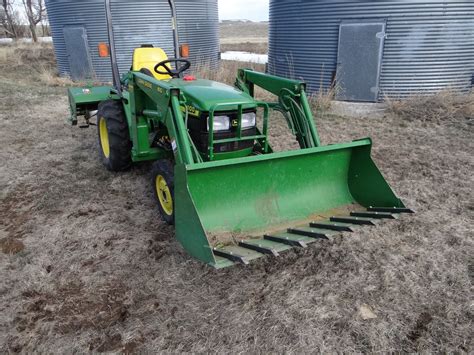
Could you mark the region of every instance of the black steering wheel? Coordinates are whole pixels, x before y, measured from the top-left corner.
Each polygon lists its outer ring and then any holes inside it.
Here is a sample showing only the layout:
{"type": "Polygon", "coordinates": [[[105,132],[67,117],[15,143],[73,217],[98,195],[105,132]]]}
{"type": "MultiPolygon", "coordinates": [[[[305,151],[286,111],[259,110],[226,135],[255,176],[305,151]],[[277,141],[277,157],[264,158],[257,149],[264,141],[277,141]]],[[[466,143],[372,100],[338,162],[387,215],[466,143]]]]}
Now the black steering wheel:
{"type": "Polygon", "coordinates": [[[191,67],[191,62],[185,59],[170,58],[166,60],[162,61],[155,65],[154,70],[157,73],[163,75],[169,75],[173,78],[179,78],[181,73],[182,73],[187,70],[191,67]],[[177,68],[173,70],[166,64],[171,64],[169,63],[174,63],[175,68],[177,68]],[[165,71],[160,70],[158,69],[162,67],[165,71]]]}

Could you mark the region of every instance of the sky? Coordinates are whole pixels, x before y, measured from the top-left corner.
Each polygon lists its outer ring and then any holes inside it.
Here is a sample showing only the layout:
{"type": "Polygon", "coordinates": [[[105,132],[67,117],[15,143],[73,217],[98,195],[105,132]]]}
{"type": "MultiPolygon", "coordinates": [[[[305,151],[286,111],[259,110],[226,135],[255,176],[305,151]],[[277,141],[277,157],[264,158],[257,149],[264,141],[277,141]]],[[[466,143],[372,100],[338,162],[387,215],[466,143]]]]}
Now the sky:
{"type": "Polygon", "coordinates": [[[268,12],[269,0],[218,0],[219,4],[219,16],[220,20],[241,19],[256,21],[268,21],[268,12]]]}

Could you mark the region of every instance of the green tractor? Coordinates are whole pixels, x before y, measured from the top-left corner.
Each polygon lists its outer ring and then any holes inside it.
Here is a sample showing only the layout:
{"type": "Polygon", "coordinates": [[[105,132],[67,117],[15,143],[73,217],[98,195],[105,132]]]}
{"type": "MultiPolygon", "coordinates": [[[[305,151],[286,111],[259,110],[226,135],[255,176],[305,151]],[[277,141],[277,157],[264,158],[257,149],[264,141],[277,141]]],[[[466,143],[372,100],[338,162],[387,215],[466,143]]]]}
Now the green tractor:
{"type": "Polygon", "coordinates": [[[393,192],[370,157],[372,141],[368,138],[336,145],[321,145],[306,93],[306,83],[244,69],[238,70],[235,87],[185,74],[192,64],[180,56],[174,1],[169,0],[173,20],[174,58],[168,58],[162,49],[146,45],[134,50],[131,70],[120,77],[116,60],[111,21],[110,0],[105,0],[113,85],[69,89],[71,123],[76,126],[79,116],[84,116],[86,125],[97,110],[97,125],[101,158],[106,168],[112,171],[124,171],[136,162],[152,161],[152,183],[159,211],[164,221],[175,226],[176,237],[190,255],[216,268],[222,268],[238,263],[245,264],[264,255],[276,256],[287,249],[306,247],[309,243],[332,238],[335,234],[352,231],[362,225],[373,225],[381,219],[394,219],[399,213],[412,213],[393,192]],[[300,146],[299,150],[274,153],[269,142],[268,131],[271,110],[281,111],[300,146]],[[256,86],[276,95],[276,102],[263,102],[254,98],[256,86]]]}

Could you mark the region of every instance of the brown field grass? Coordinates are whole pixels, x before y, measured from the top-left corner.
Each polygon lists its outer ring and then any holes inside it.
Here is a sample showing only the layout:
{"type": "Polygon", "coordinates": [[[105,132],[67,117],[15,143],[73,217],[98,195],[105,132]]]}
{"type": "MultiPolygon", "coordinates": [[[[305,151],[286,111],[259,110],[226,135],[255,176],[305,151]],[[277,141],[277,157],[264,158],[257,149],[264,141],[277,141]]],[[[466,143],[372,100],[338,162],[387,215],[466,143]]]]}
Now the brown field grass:
{"type": "MultiPolygon", "coordinates": [[[[2,144],[0,154],[0,353],[138,352],[267,353],[351,352],[472,352],[472,283],[474,279],[473,251],[474,187],[474,133],[472,118],[459,113],[465,111],[449,107],[435,112],[457,111],[444,118],[431,119],[425,114],[432,108],[414,105],[407,109],[394,109],[387,116],[358,119],[322,115],[316,120],[323,143],[334,143],[369,136],[374,140],[373,157],[389,182],[408,206],[416,210],[417,214],[304,249],[287,252],[276,259],[266,258],[246,267],[242,266],[216,271],[190,258],[173,237],[173,229],[160,221],[152,195],[148,164],[138,164],[127,172],[116,174],[107,171],[98,163],[96,130],[70,127],[65,122],[68,112],[65,88],[49,83],[39,77],[43,66],[54,72],[51,50],[37,56],[13,51],[6,53],[0,47],[0,115],[2,144]],[[417,120],[415,109],[423,111],[417,120]]],[[[292,145],[283,120],[272,120],[271,142],[278,150],[292,145]]],[[[231,72],[242,64],[225,63],[219,72],[206,74],[214,78],[231,82],[231,72]]]]}
{"type": "Polygon", "coordinates": [[[221,47],[220,45],[221,52],[234,51],[240,51],[261,54],[267,54],[268,52],[268,43],[266,42],[255,43],[249,42],[238,42],[234,43],[221,43],[221,47]]]}
{"type": "Polygon", "coordinates": [[[223,42],[227,41],[234,38],[247,39],[247,38],[251,39],[268,38],[268,22],[251,22],[229,21],[225,21],[220,24],[220,37],[223,42]]]}
{"type": "Polygon", "coordinates": [[[242,51],[260,54],[264,54],[268,53],[268,23],[261,23],[247,22],[249,23],[230,21],[226,21],[220,24],[220,41],[221,45],[220,48],[221,52],[232,51],[242,51]]]}
{"type": "Polygon", "coordinates": [[[474,120],[474,94],[466,95],[460,95],[454,91],[450,90],[446,90],[436,95],[428,96],[414,96],[402,101],[387,100],[388,109],[391,113],[407,120],[416,121],[428,121],[440,123],[468,118],[474,120]]]}

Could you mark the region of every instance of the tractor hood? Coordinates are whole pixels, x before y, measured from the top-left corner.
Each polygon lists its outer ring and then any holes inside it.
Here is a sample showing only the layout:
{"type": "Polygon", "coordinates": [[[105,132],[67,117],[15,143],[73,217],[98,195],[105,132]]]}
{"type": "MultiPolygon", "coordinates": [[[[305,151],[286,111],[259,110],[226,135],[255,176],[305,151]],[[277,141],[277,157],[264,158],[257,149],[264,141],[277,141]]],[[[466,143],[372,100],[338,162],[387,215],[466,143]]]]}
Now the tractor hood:
{"type": "MultiPolygon", "coordinates": [[[[244,105],[244,109],[256,107],[255,101],[251,96],[228,85],[209,80],[199,79],[188,81],[181,79],[173,79],[169,81],[173,86],[178,87],[186,97],[189,103],[201,111],[209,111],[215,104],[227,104],[231,107],[226,108],[232,110],[237,109],[237,106],[232,107],[232,104],[237,104],[248,103],[248,105],[244,105]]],[[[219,107],[217,110],[221,110],[219,107]]]]}

